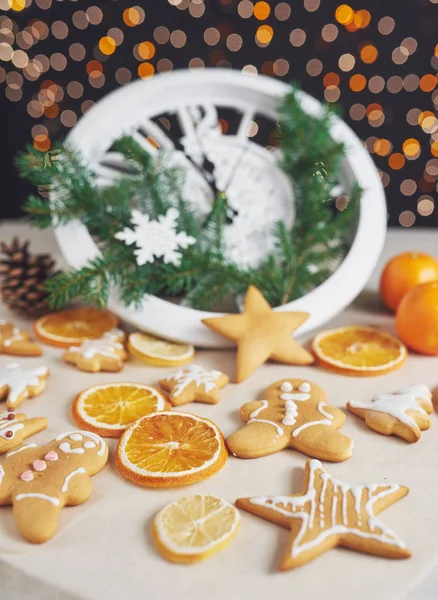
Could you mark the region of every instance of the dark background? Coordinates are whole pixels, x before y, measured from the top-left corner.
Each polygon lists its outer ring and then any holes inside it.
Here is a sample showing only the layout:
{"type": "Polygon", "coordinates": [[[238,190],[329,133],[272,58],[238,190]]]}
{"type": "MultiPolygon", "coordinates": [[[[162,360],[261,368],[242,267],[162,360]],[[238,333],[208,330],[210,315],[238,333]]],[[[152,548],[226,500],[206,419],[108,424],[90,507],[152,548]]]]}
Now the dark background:
{"type": "Polygon", "coordinates": [[[438,0],[351,0],[348,5],[328,0],[299,0],[258,2],[246,0],[167,0],[90,2],[83,0],[0,0],[0,178],[0,217],[9,218],[21,216],[20,207],[30,190],[28,184],[19,179],[13,165],[13,157],[30,142],[43,151],[48,149],[55,139],[64,137],[80,116],[102,96],[130,80],[180,68],[225,67],[297,81],[304,90],[321,100],[338,101],[344,118],[364,141],[381,173],[388,200],[389,224],[395,226],[438,226],[437,188],[438,172],[438,92],[436,75],[438,63],[438,0]]]}

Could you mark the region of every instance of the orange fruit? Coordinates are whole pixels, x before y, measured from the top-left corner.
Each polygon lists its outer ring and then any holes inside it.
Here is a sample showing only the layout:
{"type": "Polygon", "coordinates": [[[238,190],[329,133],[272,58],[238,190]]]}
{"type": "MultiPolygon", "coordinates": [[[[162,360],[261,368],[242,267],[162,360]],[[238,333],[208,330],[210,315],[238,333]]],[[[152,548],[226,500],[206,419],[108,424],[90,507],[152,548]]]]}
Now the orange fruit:
{"type": "Polygon", "coordinates": [[[89,307],[81,307],[47,314],[36,321],[33,326],[36,336],[42,341],[50,345],[61,347],[78,346],[86,339],[95,339],[100,338],[103,334],[117,326],[119,321],[117,317],[108,311],[89,307]]]}
{"type": "Polygon", "coordinates": [[[186,413],[173,411],[155,413],[141,418],[125,431],[119,442],[116,459],[116,465],[123,476],[139,485],[147,487],[164,487],[184,485],[194,483],[210,477],[223,467],[227,458],[227,452],[222,434],[216,425],[207,419],[186,413]]]}
{"type": "Polygon", "coordinates": [[[396,326],[398,334],[405,344],[412,349],[424,354],[434,355],[438,355],[438,281],[421,284],[413,288],[405,295],[398,308],[396,315],[396,326]]]}
{"type": "Polygon", "coordinates": [[[389,260],[386,264],[382,273],[380,281],[380,295],[385,305],[395,313],[400,302],[407,292],[413,287],[419,284],[428,282],[438,280],[438,261],[430,255],[418,252],[407,252],[398,255],[389,260]]]}
{"type": "Polygon", "coordinates": [[[360,376],[374,376],[388,373],[401,367],[407,356],[407,351],[404,345],[397,339],[391,335],[380,330],[364,326],[350,326],[328,331],[324,331],[315,337],[312,343],[312,349],[323,366],[337,371],[345,375],[360,376]]]}
{"type": "Polygon", "coordinates": [[[128,342],[128,348],[132,354],[147,363],[156,366],[164,367],[179,366],[192,361],[194,356],[194,347],[189,344],[185,344],[167,341],[152,335],[144,333],[137,332],[129,335],[128,342]]]}
{"type": "Polygon", "coordinates": [[[156,547],[163,557],[172,562],[184,564],[191,564],[209,557],[229,544],[236,534],[240,524],[240,515],[236,508],[224,500],[208,495],[195,495],[181,498],[163,508],[156,516],[154,520],[152,534],[156,547]]]}
{"type": "Polygon", "coordinates": [[[81,428],[94,432],[104,437],[119,437],[136,420],[148,414],[159,411],[166,410],[170,407],[170,403],[163,394],[153,387],[144,384],[127,382],[113,383],[94,385],[84,390],[77,395],[72,407],[72,414],[75,421],[81,428]]]}

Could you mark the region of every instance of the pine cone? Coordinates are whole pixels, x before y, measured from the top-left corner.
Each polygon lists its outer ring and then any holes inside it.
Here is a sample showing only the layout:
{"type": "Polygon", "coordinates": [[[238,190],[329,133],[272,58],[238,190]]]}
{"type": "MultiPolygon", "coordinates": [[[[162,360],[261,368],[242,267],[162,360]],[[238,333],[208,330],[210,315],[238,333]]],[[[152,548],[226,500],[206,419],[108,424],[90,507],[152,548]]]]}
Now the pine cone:
{"type": "Polygon", "coordinates": [[[30,254],[29,249],[29,241],[22,243],[15,237],[9,245],[5,243],[0,243],[1,251],[5,255],[0,262],[1,293],[4,303],[12,310],[32,317],[38,316],[48,310],[47,293],[43,287],[44,282],[56,274],[54,270],[55,261],[47,254],[30,254]]]}

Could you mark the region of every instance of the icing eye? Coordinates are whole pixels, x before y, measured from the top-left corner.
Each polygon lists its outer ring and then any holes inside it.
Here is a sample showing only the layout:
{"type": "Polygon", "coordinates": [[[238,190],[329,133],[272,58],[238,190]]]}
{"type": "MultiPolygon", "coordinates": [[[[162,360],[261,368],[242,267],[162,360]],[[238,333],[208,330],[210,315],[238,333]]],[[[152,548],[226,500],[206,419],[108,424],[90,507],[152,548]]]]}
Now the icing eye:
{"type": "Polygon", "coordinates": [[[83,436],[81,434],[77,433],[74,433],[70,435],[70,439],[73,441],[81,441],[83,440],[83,436]]]}
{"type": "Polygon", "coordinates": [[[309,383],[307,382],[303,382],[298,388],[300,392],[307,393],[311,391],[311,387],[309,383]]]}
{"type": "Polygon", "coordinates": [[[282,392],[291,392],[293,391],[293,387],[291,383],[289,382],[283,382],[280,388],[282,392]]]}

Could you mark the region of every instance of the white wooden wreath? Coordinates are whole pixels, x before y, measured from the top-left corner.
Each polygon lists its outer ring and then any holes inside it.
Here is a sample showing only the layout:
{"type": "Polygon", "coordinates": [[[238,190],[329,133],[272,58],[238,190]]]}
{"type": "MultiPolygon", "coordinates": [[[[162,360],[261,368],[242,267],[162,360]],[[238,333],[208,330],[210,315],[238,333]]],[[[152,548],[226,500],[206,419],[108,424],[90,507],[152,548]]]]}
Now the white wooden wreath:
{"type": "MultiPolygon", "coordinates": [[[[123,168],[119,156],[110,151],[113,142],[123,134],[130,134],[149,151],[155,152],[158,145],[169,153],[170,160],[187,168],[185,195],[193,199],[200,214],[207,212],[213,198],[208,183],[193,166],[207,156],[220,189],[225,189],[231,207],[238,205],[240,222],[227,232],[227,250],[230,257],[242,264],[256,264],[270,248],[269,224],[281,218],[292,226],[294,217],[293,189],[288,180],[278,167],[275,152],[256,143],[250,138],[252,123],[259,117],[275,122],[278,103],[289,88],[285,83],[263,76],[252,77],[233,71],[220,69],[183,70],[137,81],[106,96],[84,115],[70,133],[66,141],[80,151],[88,165],[97,172],[99,185],[109,185],[123,168]],[[218,125],[218,112],[222,109],[232,109],[239,116],[235,134],[223,135],[218,125]],[[169,120],[161,115],[173,116],[179,130],[178,139],[170,138],[159,124],[168,124],[169,120]]],[[[342,262],[328,280],[305,296],[274,310],[304,310],[310,313],[310,317],[300,329],[300,334],[317,327],[339,312],[355,298],[365,285],[377,261],[385,239],[387,214],[383,188],[377,170],[362,143],[344,122],[338,118],[333,121],[331,136],[346,145],[346,155],[341,170],[339,191],[348,191],[355,178],[363,190],[359,217],[350,250],[342,262]]],[[[200,319],[222,314],[202,311],[179,305],[154,296],[147,296],[140,309],[126,308],[119,300],[115,289],[110,296],[109,307],[122,318],[136,327],[165,338],[192,343],[202,347],[229,347],[228,342],[205,327],[200,319]]],[[[54,229],[68,266],[79,269],[100,253],[84,225],[77,221],[54,229]]],[[[320,102],[300,92],[301,107],[310,114],[317,115],[321,112],[320,102]]]]}

